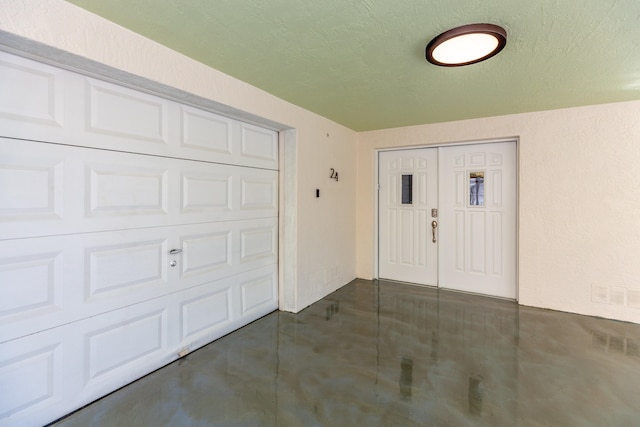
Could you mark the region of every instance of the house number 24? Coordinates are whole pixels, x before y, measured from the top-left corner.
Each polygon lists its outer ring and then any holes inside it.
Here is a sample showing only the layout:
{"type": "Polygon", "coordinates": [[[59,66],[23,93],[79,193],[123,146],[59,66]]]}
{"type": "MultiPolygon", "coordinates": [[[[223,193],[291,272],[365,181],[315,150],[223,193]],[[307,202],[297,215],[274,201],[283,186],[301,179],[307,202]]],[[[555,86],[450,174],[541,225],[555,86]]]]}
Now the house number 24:
{"type": "Polygon", "coordinates": [[[333,168],[332,169],[331,167],[330,172],[331,170],[330,179],[335,179],[333,180],[337,181],[339,180],[338,176],[338,172],[333,168]]]}

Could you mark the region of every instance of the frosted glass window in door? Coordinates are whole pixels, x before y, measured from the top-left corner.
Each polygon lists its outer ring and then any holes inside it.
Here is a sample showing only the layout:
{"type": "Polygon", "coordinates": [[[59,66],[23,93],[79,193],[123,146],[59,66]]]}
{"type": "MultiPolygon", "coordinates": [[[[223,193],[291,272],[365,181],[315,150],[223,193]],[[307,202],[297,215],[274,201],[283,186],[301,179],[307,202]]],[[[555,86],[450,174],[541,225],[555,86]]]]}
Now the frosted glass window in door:
{"type": "Polygon", "coordinates": [[[469,202],[470,206],[484,206],[484,172],[483,171],[479,172],[469,172],[469,202]]]}

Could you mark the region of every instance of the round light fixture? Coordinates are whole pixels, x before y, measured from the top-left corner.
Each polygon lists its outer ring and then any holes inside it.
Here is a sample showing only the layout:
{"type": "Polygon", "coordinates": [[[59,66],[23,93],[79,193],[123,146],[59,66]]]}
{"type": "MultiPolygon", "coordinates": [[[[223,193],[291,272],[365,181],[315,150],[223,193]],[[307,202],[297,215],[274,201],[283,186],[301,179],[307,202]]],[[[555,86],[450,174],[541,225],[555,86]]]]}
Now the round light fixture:
{"type": "Polygon", "coordinates": [[[483,61],[492,57],[501,51],[506,46],[506,31],[501,27],[491,24],[469,24],[449,30],[439,35],[429,42],[426,48],[426,58],[430,63],[441,66],[452,67],[468,65],[483,61]]]}

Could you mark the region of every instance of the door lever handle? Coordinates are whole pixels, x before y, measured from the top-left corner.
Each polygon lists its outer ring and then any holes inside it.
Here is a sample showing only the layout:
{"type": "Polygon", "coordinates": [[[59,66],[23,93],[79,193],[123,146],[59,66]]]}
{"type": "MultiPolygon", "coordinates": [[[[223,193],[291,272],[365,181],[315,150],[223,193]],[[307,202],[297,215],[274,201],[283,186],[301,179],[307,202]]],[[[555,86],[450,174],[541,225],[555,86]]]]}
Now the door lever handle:
{"type": "Polygon", "coordinates": [[[172,255],[181,253],[182,251],[182,249],[173,249],[169,251],[169,254],[173,254],[172,255]]]}
{"type": "Polygon", "coordinates": [[[438,227],[437,221],[433,220],[431,224],[432,228],[432,242],[435,243],[436,243],[436,231],[437,225],[438,227]]]}

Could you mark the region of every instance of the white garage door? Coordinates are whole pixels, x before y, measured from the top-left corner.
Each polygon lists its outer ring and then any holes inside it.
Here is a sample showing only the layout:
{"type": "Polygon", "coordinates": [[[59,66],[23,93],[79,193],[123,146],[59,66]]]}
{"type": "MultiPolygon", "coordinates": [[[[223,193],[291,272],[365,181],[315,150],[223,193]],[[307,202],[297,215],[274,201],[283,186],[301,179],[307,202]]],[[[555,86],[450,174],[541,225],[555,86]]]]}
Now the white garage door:
{"type": "Polygon", "coordinates": [[[277,309],[278,177],[277,133],[170,101],[0,52],[0,308],[0,425],[36,425],[49,422],[227,333],[277,309]]]}

